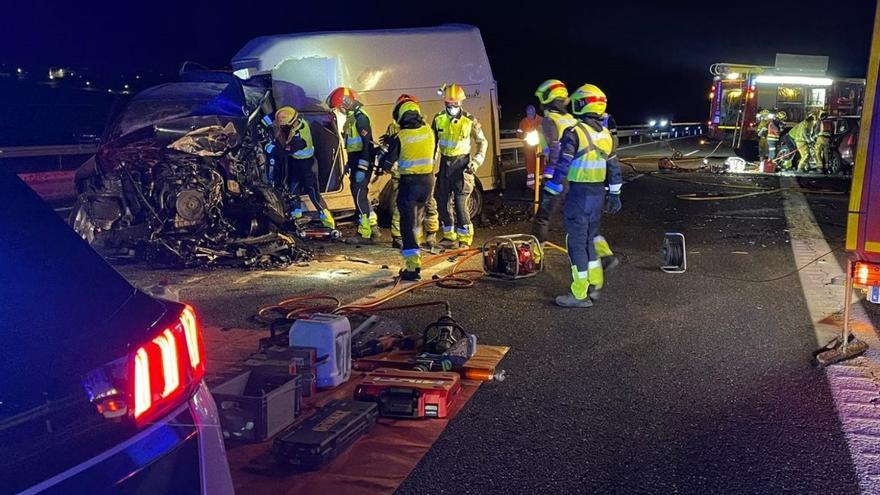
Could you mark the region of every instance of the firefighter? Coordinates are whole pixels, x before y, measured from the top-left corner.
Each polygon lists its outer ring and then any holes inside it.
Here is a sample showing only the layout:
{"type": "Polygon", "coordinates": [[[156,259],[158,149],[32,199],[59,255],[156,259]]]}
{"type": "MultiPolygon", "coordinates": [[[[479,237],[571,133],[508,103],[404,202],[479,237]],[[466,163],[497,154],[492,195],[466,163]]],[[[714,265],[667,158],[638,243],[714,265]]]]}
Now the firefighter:
{"type": "MultiPolygon", "coordinates": [[[[424,236],[418,239],[420,245],[424,244],[430,249],[434,248],[437,242],[437,234],[440,229],[439,217],[436,200],[433,194],[433,183],[432,190],[426,205],[424,219],[421,223],[423,228],[424,236]]],[[[391,225],[392,239],[392,248],[402,249],[403,241],[400,225],[400,210],[396,207],[400,177],[397,165],[392,168],[391,191],[392,219],[391,225]]],[[[418,98],[403,93],[397,100],[392,113],[392,120],[385,133],[380,140],[384,149],[382,153],[387,152],[387,146],[400,129],[400,125],[397,122],[400,107],[407,102],[413,102],[418,104],[418,98]]]]}
{"type": "Polygon", "coordinates": [[[403,238],[402,253],[404,260],[404,267],[400,272],[401,280],[420,280],[421,260],[418,239],[422,230],[418,220],[430,197],[433,184],[435,141],[434,133],[431,127],[426,124],[418,104],[414,101],[403,101],[396,109],[394,117],[399,126],[398,132],[387,140],[388,151],[381,157],[379,165],[383,171],[390,171],[396,161],[399,175],[399,187],[396,204],[400,214],[400,230],[403,238]]]}
{"type": "Polygon", "coordinates": [[[829,168],[831,156],[831,139],[833,128],[833,122],[828,119],[828,113],[824,109],[819,111],[815,127],[816,128],[815,149],[817,165],[822,173],[828,174],[832,171],[829,168]]]}
{"type": "Polygon", "coordinates": [[[350,187],[358,219],[357,236],[349,242],[363,244],[372,244],[379,236],[377,217],[371,206],[368,190],[373,171],[373,145],[370,118],[362,108],[362,104],[357,98],[357,94],[349,88],[339,87],[330,93],[327,99],[328,107],[338,111],[344,111],[346,115],[344,130],[345,148],[348,156],[346,171],[350,176],[350,187]]]}
{"type": "MultiPolygon", "coordinates": [[[[540,84],[535,93],[542,106],[544,116],[541,128],[541,145],[544,162],[544,176],[547,180],[553,177],[553,172],[559,157],[559,140],[564,130],[576,124],[577,120],[568,113],[567,108],[569,96],[567,88],[563,82],[555,79],[549,79],[540,84]]],[[[547,240],[550,218],[558,212],[564,199],[564,192],[547,198],[543,198],[533,221],[533,233],[542,244],[547,240]]]]}
{"type": "Polygon", "coordinates": [[[812,132],[815,119],[815,115],[811,114],[790,130],[789,135],[795,144],[799,156],[798,171],[803,172],[807,171],[809,168],[810,151],[813,137],[812,132]]]}
{"type": "Polygon", "coordinates": [[[615,150],[611,133],[602,123],[607,103],[605,94],[595,85],[585,84],[577,89],[571,97],[572,113],[577,116],[578,122],[564,131],[560,141],[560,157],[553,171],[554,176],[545,186],[544,190],[549,197],[558,197],[564,189],[564,182],[568,180],[569,188],[564,207],[564,219],[567,247],[571,262],[572,282],[569,293],[556,297],[556,304],[563,307],[587,308],[591,306],[604,285],[604,273],[594,241],[598,234],[602,212],[617,213],[621,207],[620,197],[622,178],[619,164],[614,155],[615,150]]]}
{"type": "Polygon", "coordinates": [[[542,117],[538,116],[533,105],[526,106],[526,115],[520,122],[517,132],[517,137],[526,141],[525,146],[525,165],[527,174],[526,187],[532,191],[535,187],[535,176],[537,165],[537,148],[538,140],[532,141],[533,137],[537,137],[540,131],[542,121],[542,117]]]}
{"type": "MultiPolygon", "coordinates": [[[[545,161],[544,178],[551,179],[559,156],[560,145],[559,140],[564,130],[576,124],[577,120],[567,112],[569,93],[564,83],[555,79],[545,80],[537,89],[535,95],[541,103],[544,111],[541,136],[543,153],[545,161]]],[[[542,243],[546,241],[551,217],[558,213],[564,201],[565,189],[560,194],[550,195],[544,194],[538,211],[533,220],[533,234],[542,243]]],[[[619,260],[614,256],[609,243],[597,230],[594,245],[606,269],[610,269],[619,264],[619,260]]],[[[601,118],[603,124],[611,134],[615,152],[613,157],[616,161],[617,138],[617,123],[612,116],[606,113],[601,118]]]]}
{"type": "Polygon", "coordinates": [[[295,109],[288,105],[277,110],[275,114],[275,139],[282,151],[287,163],[284,168],[285,182],[292,199],[292,208],[291,215],[295,221],[303,217],[303,212],[300,194],[305,192],[319,212],[322,224],[327,228],[335,229],[335,221],[320,193],[317,176],[317,163],[314,157],[315,149],[309,125],[298,113],[295,109]]]}
{"type": "Polygon", "coordinates": [[[763,108],[757,115],[757,119],[756,132],[759,139],[758,143],[760,160],[763,162],[769,158],[769,144],[768,140],[770,116],[769,110],[763,108]]]}
{"type": "Polygon", "coordinates": [[[787,116],[784,111],[777,111],[777,112],[770,114],[767,125],[767,143],[768,157],[775,160],[777,152],[778,144],[782,130],[783,130],[784,120],[787,116]]]}
{"type": "Polygon", "coordinates": [[[473,241],[474,231],[468,208],[469,197],[475,185],[475,174],[484,161],[488,145],[480,124],[475,117],[462,109],[461,105],[466,97],[464,89],[457,84],[453,83],[440,88],[446,108],[435,116],[431,126],[435,134],[436,143],[440,156],[440,165],[436,183],[435,196],[437,203],[441,207],[439,212],[443,231],[441,244],[445,247],[452,248],[460,246],[469,247],[473,241]],[[476,146],[476,152],[471,156],[472,140],[476,146]]]}

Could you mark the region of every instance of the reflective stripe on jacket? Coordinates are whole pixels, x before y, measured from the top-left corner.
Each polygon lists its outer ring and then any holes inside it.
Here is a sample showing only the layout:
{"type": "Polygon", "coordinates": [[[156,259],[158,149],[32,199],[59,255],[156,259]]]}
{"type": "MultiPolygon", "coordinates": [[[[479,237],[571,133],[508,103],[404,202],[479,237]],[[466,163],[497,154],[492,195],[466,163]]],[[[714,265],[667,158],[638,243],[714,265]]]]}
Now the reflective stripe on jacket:
{"type": "Polygon", "coordinates": [[[613,139],[609,130],[603,127],[601,131],[596,131],[585,124],[580,123],[572,127],[577,136],[578,142],[578,148],[570,164],[567,177],[570,182],[585,183],[604,183],[606,179],[606,161],[613,151],[613,139]]]}
{"type": "Polygon", "coordinates": [[[364,147],[364,141],[360,131],[357,127],[358,114],[365,116],[369,121],[369,116],[363,109],[359,108],[356,111],[348,113],[344,127],[345,148],[348,153],[363,151],[364,147]]]}
{"type": "Polygon", "coordinates": [[[299,137],[305,141],[306,145],[304,148],[294,152],[292,155],[295,159],[304,159],[313,158],[315,151],[315,149],[309,125],[307,121],[303,120],[299,130],[297,130],[295,136],[299,137]]]}

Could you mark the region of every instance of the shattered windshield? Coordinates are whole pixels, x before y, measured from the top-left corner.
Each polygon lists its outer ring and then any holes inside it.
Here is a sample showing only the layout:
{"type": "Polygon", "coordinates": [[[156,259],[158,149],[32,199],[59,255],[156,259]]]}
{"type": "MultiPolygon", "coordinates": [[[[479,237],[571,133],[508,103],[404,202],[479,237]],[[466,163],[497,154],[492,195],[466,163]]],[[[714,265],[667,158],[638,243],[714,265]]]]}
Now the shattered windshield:
{"type": "Polygon", "coordinates": [[[206,113],[205,110],[214,110],[209,113],[221,114],[238,109],[240,113],[241,106],[237,102],[227,101],[216,101],[221,94],[228,85],[223,83],[194,83],[187,82],[161,85],[138,94],[129,104],[117,120],[110,135],[116,137],[124,135],[147,126],[173,119],[206,113]]]}

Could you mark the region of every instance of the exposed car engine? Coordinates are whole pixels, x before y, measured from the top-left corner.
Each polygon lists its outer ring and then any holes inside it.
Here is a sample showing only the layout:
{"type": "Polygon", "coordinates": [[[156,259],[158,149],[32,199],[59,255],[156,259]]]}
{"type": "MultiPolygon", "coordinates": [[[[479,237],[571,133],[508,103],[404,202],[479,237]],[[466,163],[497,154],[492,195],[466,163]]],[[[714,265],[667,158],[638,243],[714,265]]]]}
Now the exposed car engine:
{"type": "Polygon", "coordinates": [[[271,114],[270,91],[242,87],[240,82],[211,74],[211,78],[222,81],[172,83],[149,89],[135,97],[117,121],[110,138],[77,173],[78,200],[70,219],[76,231],[108,256],[126,256],[190,266],[204,264],[268,265],[289,263],[309,256],[310,252],[299,247],[292,231],[296,229],[286,220],[283,196],[269,184],[264,145],[272,138],[261,117],[271,114]]]}

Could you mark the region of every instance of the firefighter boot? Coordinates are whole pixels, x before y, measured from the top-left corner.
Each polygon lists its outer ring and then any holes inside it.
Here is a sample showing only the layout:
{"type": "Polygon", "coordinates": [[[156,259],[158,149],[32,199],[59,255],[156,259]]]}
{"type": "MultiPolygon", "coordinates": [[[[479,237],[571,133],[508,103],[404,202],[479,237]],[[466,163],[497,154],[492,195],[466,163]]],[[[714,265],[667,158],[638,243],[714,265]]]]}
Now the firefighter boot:
{"type": "Polygon", "coordinates": [[[370,219],[368,214],[360,214],[357,230],[358,235],[356,237],[348,239],[346,242],[349,244],[373,244],[372,233],[372,228],[370,224],[370,219]]]}
{"type": "Polygon", "coordinates": [[[437,232],[433,231],[429,231],[425,237],[424,244],[430,249],[434,249],[437,244],[437,232]]]}
{"type": "Polygon", "coordinates": [[[555,301],[558,306],[570,308],[588,308],[593,305],[591,300],[588,296],[589,276],[589,272],[579,272],[576,266],[571,266],[572,278],[571,291],[565,295],[557,296],[555,301]]]}
{"type": "Polygon", "coordinates": [[[457,228],[457,235],[459,243],[459,247],[464,248],[469,248],[473,242],[474,232],[473,226],[474,225],[470,224],[463,227],[457,228]]]}
{"type": "Polygon", "coordinates": [[[441,247],[448,249],[454,249],[459,248],[458,237],[453,227],[444,226],[443,229],[442,239],[440,243],[441,247]]]}
{"type": "Polygon", "coordinates": [[[588,270],[589,286],[588,292],[590,299],[594,300],[594,301],[599,299],[601,292],[604,286],[604,273],[601,261],[590,261],[588,270]]]}
{"type": "Polygon", "coordinates": [[[334,231],[336,227],[335,219],[329,209],[325,209],[320,212],[320,219],[323,226],[334,231]]]}
{"type": "Polygon", "coordinates": [[[401,280],[406,281],[416,281],[421,279],[420,273],[421,269],[421,259],[419,249],[405,250],[403,254],[404,258],[404,268],[399,273],[401,280]]]}
{"type": "Polygon", "coordinates": [[[371,230],[371,238],[377,242],[381,240],[381,231],[378,225],[378,218],[377,213],[374,211],[369,214],[369,219],[371,230]]]}
{"type": "Polygon", "coordinates": [[[607,240],[602,236],[596,236],[593,240],[594,247],[602,263],[603,270],[609,270],[614,268],[619,265],[619,260],[613,253],[607,240]]]}

